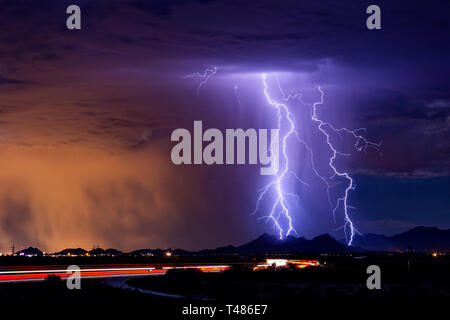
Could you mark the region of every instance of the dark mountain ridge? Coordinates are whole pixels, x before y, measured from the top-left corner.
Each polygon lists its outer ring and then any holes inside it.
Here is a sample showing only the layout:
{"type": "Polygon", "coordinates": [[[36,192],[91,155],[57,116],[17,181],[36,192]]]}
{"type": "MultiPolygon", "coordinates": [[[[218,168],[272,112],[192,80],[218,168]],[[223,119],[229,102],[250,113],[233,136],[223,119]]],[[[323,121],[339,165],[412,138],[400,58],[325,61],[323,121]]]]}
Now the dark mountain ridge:
{"type": "Polygon", "coordinates": [[[26,249],[25,249],[15,252],[16,255],[23,256],[23,255],[28,256],[42,256],[43,254],[43,252],[36,248],[30,247],[26,249]]]}
{"type": "MultiPolygon", "coordinates": [[[[173,250],[169,249],[141,249],[130,252],[129,255],[139,255],[160,256],[167,255],[169,252],[174,255],[218,255],[241,254],[250,255],[273,254],[320,253],[336,254],[355,253],[362,253],[368,251],[381,251],[390,252],[411,250],[421,252],[450,252],[450,230],[441,230],[435,227],[427,227],[419,226],[405,232],[390,237],[383,235],[372,234],[356,235],[351,246],[347,246],[343,240],[339,241],[327,234],[321,235],[309,240],[302,237],[298,237],[290,236],[285,239],[281,240],[274,236],[266,233],[251,241],[242,245],[236,246],[231,245],[215,248],[217,249],[206,249],[198,251],[188,251],[181,249],[177,249],[173,250]]],[[[95,248],[88,253],[91,255],[102,255],[117,256],[123,253],[115,249],[107,249],[95,248]]],[[[54,255],[86,255],[87,251],[78,247],[77,249],[65,249],[59,252],[54,255]]],[[[43,255],[39,249],[31,247],[15,253],[23,255],[43,255]]]]}
{"type": "Polygon", "coordinates": [[[353,243],[354,245],[363,247],[369,250],[376,251],[405,251],[409,249],[414,251],[427,252],[437,251],[440,252],[450,252],[450,229],[446,230],[442,230],[435,227],[427,227],[419,226],[405,232],[389,237],[383,235],[367,234],[355,237],[353,243]]]}
{"type": "Polygon", "coordinates": [[[278,254],[313,253],[352,253],[367,251],[362,248],[348,246],[339,242],[327,234],[316,237],[310,240],[308,240],[303,237],[299,238],[290,236],[285,239],[281,240],[274,236],[266,234],[264,234],[254,240],[240,246],[233,246],[231,245],[210,250],[203,250],[198,252],[198,254],[278,254]]]}

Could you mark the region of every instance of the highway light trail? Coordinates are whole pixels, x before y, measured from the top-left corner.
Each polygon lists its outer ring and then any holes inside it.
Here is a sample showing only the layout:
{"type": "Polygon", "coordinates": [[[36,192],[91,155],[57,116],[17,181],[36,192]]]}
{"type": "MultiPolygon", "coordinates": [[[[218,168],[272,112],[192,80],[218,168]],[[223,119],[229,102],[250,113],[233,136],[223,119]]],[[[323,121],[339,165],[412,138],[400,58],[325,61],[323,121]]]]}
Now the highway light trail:
{"type": "MultiPolygon", "coordinates": [[[[127,267],[112,265],[104,265],[103,267],[91,266],[82,267],[80,271],[80,276],[86,278],[92,278],[115,277],[123,276],[146,275],[161,275],[172,269],[195,269],[204,272],[221,272],[229,269],[230,265],[216,264],[192,264],[180,265],[171,264],[163,266],[159,265],[131,266],[127,267]]],[[[50,274],[64,278],[70,277],[71,273],[67,272],[67,268],[60,268],[56,269],[49,266],[33,266],[28,270],[22,270],[15,267],[6,267],[0,271],[0,282],[19,281],[28,281],[45,280],[50,274]]]]}
{"type": "MultiPolygon", "coordinates": [[[[223,265],[223,262],[199,263],[162,263],[134,265],[113,264],[99,265],[88,265],[80,266],[80,276],[83,278],[101,278],[122,277],[152,275],[162,275],[166,274],[168,270],[181,270],[192,269],[199,270],[203,272],[222,272],[228,270],[234,265],[240,265],[258,269],[271,266],[275,260],[268,260],[267,264],[260,264],[257,262],[231,262],[223,265]]],[[[67,266],[50,266],[5,266],[1,268],[0,275],[0,282],[31,281],[41,281],[46,279],[51,275],[63,278],[68,278],[73,273],[67,272],[67,266]]],[[[283,268],[289,264],[294,264],[299,268],[314,266],[318,266],[319,262],[315,260],[299,260],[283,259],[284,264],[276,265],[283,268]]]]}

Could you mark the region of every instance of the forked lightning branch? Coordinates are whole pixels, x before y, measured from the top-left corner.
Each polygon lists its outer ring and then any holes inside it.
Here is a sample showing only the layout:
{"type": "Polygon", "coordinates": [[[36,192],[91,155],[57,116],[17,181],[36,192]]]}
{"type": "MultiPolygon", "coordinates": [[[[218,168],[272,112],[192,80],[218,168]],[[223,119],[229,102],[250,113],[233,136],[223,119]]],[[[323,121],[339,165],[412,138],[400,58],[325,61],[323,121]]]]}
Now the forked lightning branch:
{"type": "MultiPolygon", "coordinates": [[[[349,193],[356,187],[349,173],[338,168],[335,163],[337,158],[351,155],[340,150],[332,141],[332,135],[345,136],[354,141],[354,150],[366,152],[370,147],[379,152],[380,143],[371,142],[364,137],[365,127],[354,130],[346,128],[335,128],[331,123],[323,121],[319,116],[319,109],[323,104],[323,97],[324,93],[319,86],[320,101],[313,103],[306,103],[300,93],[286,95],[283,90],[276,74],[262,75],[263,90],[262,94],[265,98],[268,105],[274,109],[276,117],[277,128],[270,129],[271,135],[270,142],[268,136],[268,129],[246,129],[225,129],[225,149],[224,145],[224,135],[220,130],[212,128],[203,132],[203,121],[194,121],[193,132],[193,137],[188,129],[177,129],[172,133],[171,140],[178,142],[172,149],[171,157],[174,164],[219,164],[245,164],[247,158],[249,164],[259,164],[263,166],[260,170],[261,175],[272,175],[273,179],[261,189],[256,204],[255,213],[263,210],[267,212],[262,218],[273,223],[280,239],[295,234],[292,199],[298,203],[299,195],[289,191],[287,187],[293,179],[296,183],[307,185],[296,173],[296,168],[292,168],[292,160],[289,154],[288,141],[295,140],[305,150],[310,161],[313,172],[325,186],[326,193],[334,221],[339,212],[343,218],[343,223],[339,228],[343,229],[348,245],[351,245],[357,230],[350,216],[349,193]],[[296,118],[290,107],[309,108],[309,115],[306,120],[313,124],[313,130],[317,130],[322,137],[318,143],[329,150],[330,157],[324,159],[313,152],[314,148],[299,134],[296,124],[296,118]],[[261,205],[264,201],[269,202],[269,209],[263,209],[261,205]],[[335,188],[335,200],[331,197],[330,192],[331,188],[335,188]],[[246,140],[248,140],[248,158],[246,155],[246,140]],[[319,168],[318,162],[327,164],[319,168]],[[203,141],[208,143],[203,150],[203,141]],[[343,186],[341,190],[336,189],[339,185],[343,186]]],[[[202,72],[189,75],[185,78],[198,78],[197,94],[219,70],[215,67],[202,72]]]]}

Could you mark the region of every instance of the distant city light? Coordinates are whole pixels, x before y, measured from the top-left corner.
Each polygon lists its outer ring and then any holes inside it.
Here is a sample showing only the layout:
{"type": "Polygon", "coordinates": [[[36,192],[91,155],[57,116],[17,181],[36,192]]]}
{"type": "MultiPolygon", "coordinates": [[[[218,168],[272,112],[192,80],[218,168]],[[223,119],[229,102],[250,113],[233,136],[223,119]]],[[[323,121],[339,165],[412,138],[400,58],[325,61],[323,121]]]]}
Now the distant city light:
{"type": "Polygon", "coordinates": [[[262,269],[266,269],[270,267],[281,268],[287,267],[290,265],[294,266],[297,268],[304,268],[314,266],[320,266],[320,265],[319,261],[315,260],[305,260],[285,259],[266,259],[266,263],[257,265],[252,269],[257,270],[262,269]]]}
{"type": "Polygon", "coordinates": [[[287,265],[288,260],[284,259],[267,259],[266,262],[267,264],[272,266],[275,265],[276,267],[285,266],[287,265]]]}

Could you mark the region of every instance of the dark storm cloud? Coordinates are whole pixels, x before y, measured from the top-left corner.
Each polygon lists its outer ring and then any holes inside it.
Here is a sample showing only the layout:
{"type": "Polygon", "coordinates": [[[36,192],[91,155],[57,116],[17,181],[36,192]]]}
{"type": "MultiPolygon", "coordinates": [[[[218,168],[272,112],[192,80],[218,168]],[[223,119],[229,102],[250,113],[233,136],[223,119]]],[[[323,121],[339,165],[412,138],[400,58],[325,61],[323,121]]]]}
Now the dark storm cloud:
{"type": "Polygon", "coordinates": [[[374,98],[370,101],[372,114],[369,116],[369,120],[377,121],[381,119],[386,119],[385,116],[388,111],[390,113],[389,121],[405,121],[422,119],[427,120],[441,120],[446,118],[446,114],[445,110],[432,110],[428,108],[427,102],[415,99],[398,91],[380,91],[375,93],[374,98]]]}
{"type": "Polygon", "coordinates": [[[142,0],[130,0],[131,6],[144,11],[151,14],[156,15],[160,15],[165,16],[171,14],[174,6],[181,5],[186,5],[192,3],[199,3],[204,4],[213,2],[215,0],[154,0],[150,1],[142,0]]]}
{"type": "MultiPolygon", "coordinates": [[[[365,29],[365,1],[335,4],[331,1],[318,3],[312,2],[285,1],[281,6],[274,1],[186,1],[154,1],[118,0],[107,3],[78,1],[84,11],[87,25],[82,31],[84,40],[101,36],[103,40],[99,45],[106,47],[110,45],[126,45],[128,52],[134,46],[149,46],[151,50],[161,53],[155,58],[196,59],[236,66],[241,69],[252,68],[301,69],[303,64],[309,64],[305,71],[312,72],[322,59],[331,59],[353,65],[377,65],[387,62],[376,51],[389,51],[391,56],[390,63],[405,61],[423,56],[445,56],[445,51],[422,48],[435,45],[449,23],[430,15],[440,11],[444,5],[440,2],[436,3],[433,9],[422,7],[418,1],[409,2],[407,7],[385,1],[378,3],[383,9],[383,26],[389,29],[383,37],[382,32],[372,33],[365,29]],[[97,29],[103,21],[114,21],[116,27],[97,29]],[[420,11],[423,15],[412,23],[409,16],[417,16],[420,11]],[[433,36],[425,35],[423,31],[433,27],[433,36]],[[177,50],[184,50],[182,57],[177,50]],[[135,15],[134,23],[129,19],[135,15]]],[[[23,18],[34,19],[33,12],[46,13],[50,18],[36,23],[37,30],[47,30],[48,42],[65,47],[77,45],[61,43],[62,38],[54,39],[56,27],[65,21],[61,11],[66,3],[53,1],[31,2],[19,0],[6,6],[6,11],[21,8],[28,13],[23,18]]],[[[26,41],[30,51],[22,47],[18,52],[34,52],[36,57],[45,58],[58,57],[58,48],[34,46],[32,41],[26,41]]],[[[68,33],[61,29],[60,34],[68,33]]],[[[33,32],[28,37],[34,38],[33,32]]]]}
{"type": "Polygon", "coordinates": [[[8,78],[0,76],[0,86],[3,85],[11,84],[20,85],[30,84],[30,82],[24,80],[20,80],[16,79],[8,78]]]}
{"type": "Polygon", "coordinates": [[[375,90],[359,100],[359,104],[366,107],[360,113],[361,121],[365,123],[372,129],[372,136],[379,136],[382,140],[382,156],[378,159],[371,159],[369,164],[359,158],[359,164],[355,162],[355,167],[359,167],[360,172],[383,174],[387,176],[412,177],[426,177],[445,176],[450,174],[450,111],[447,107],[446,99],[431,99],[425,96],[420,96],[417,91],[412,95],[400,91],[388,90],[375,90]],[[360,165],[367,166],[364,170],[360,165]]]}
{"type": "MultiPolygon", "coordinates": [[[[131,249],[144,245],[202,247],[206,242],[211,246],[243,241],[270,227],[258,225],[247,213],[252,211],[258,185],[248,170],[222,172],[216,168],[204,171],[173,166],[169,160],[170,149],[168,143],[171,129],[190,123],[193,116],[210,117],[215,111],[222,122],[234,125],[223,111],[226,99],[213,84],[195,98],[195,82],[188,94],[180,89],[182,75],[213,66],[219,66],[218,80],[234,73],[277,71],[304,74],[314,85],[321,84],[327,89],[326,104],[338,110],[336,118],[348,118],[351,126],[367,126],[372,141],[382,140],[382,155],[357,156],[349,165],[351,171],[366,174],[357,181],[362,215],[368,212],[367,232],[387,223],[393,229],[430,221],[421,217],[420,204],[427,204],[430,212],[439,212],[436,221],[448,226],[444,193],[448,180],[434,184],[436,177],[450,175],[449,45],[447,40],[450,26],[448,1],[435,1],[429,6],[420,1],[377,1],[382,10],[382,30],[370,31],[365,28],[367,1],[336,1],[162,0],[41,0],[0,0],[0,18],[4,27],[0,29],[0,85],[1,101],[0,126],[1,150],[12,151],[2,158],[2,189],[12,189],[14,195],[1,201],[0,222],[8,242],[18,238],[27,243],[44,239],[46,245],[66,245],[84,239],[89,246],[100,240],[108,245],[131,249]],[[78,3],[82,9],[82,30],[72,32],[65,29],[66,6],[78,3]],[[415,195],[416,202],[409,206],[409,183],[397,185],[398,178],[427,180],[415,195]],[[18,180],[29,182],[30,195],[25,196],[11,183],[18,180]],[[218,105],[213,110],[202,100],[218,105]]],[[[323,231],[310,212],[327,212],[324,208],[311,206],[306,215],[310,222],[309,235],[323,231]]],[[[246,100],[246,107],[256,103],[246,100]]]]}
{"type": "MultiPolygon", "coordinates": [[[[15,27],[0,30],[0,39],[9,45],[0,48],[0,57],[6,71],[0,80],[0,84],[24,84],[22,78],[27,78],[28,68],[23,65],[26,60],[70,69],[77,55],[85,62],[104,59],[112,65],[149,57],[155,72],[171,72],[183,70],[197,70],[200,66],[215,65],[234,72],[282,70],[315,74],[324,65],[331,64],[351,70],[362,78],[369,78],[370,82],[359,95],[369,106],[361,115],[369,125],[376,126],[380,121],[394,131],[397,125],[405,129],[400,133],[405,145],[409,144],[415,134],[422,134],[422,139],[413,139],[423,150],[432,139],[448,140],[448,109],[442,106],[448,105],[449,46],[445,40],[448,35],[449,21],[443,14],[448,8],[448,1],[438,1],[427,7],[420,1],[411,1],[406,4],[384,0],[377,3],[382,9],[382,30],[373,32],[365,28],[367,1],[344,2],[284,1],[282,6],[276,1],[226,1],[176,0],[170,1],[116,0],[106,3],[101,1],[54,1],[2,0],[2,21],[15,27]],[[64,27],[66,6],[73,3],[81,5],[83,16],[83,29],[78,33],[69,33],[64,27]],[[370,93],[364,96],[370,90],[377,92],[378,97],[370,93]],[[390,118],[383,122],[388,113],[390,118]]],[[[136,125],[131,120],[118,118],[117,122],[99,119],[98,129],[131,128],[136,125]]],[[[441,143],[432,166],[446,165],[441,161],[449,156],[446,144],[441,143]]],[[[330,85],[341,85],[349,80],[336,78],[330,85]]],[[[364,86],[360,79],[354,78],[359,86],[364,86]]],[[[428,156],[422,160],[429,162],[428,156]]]]}

